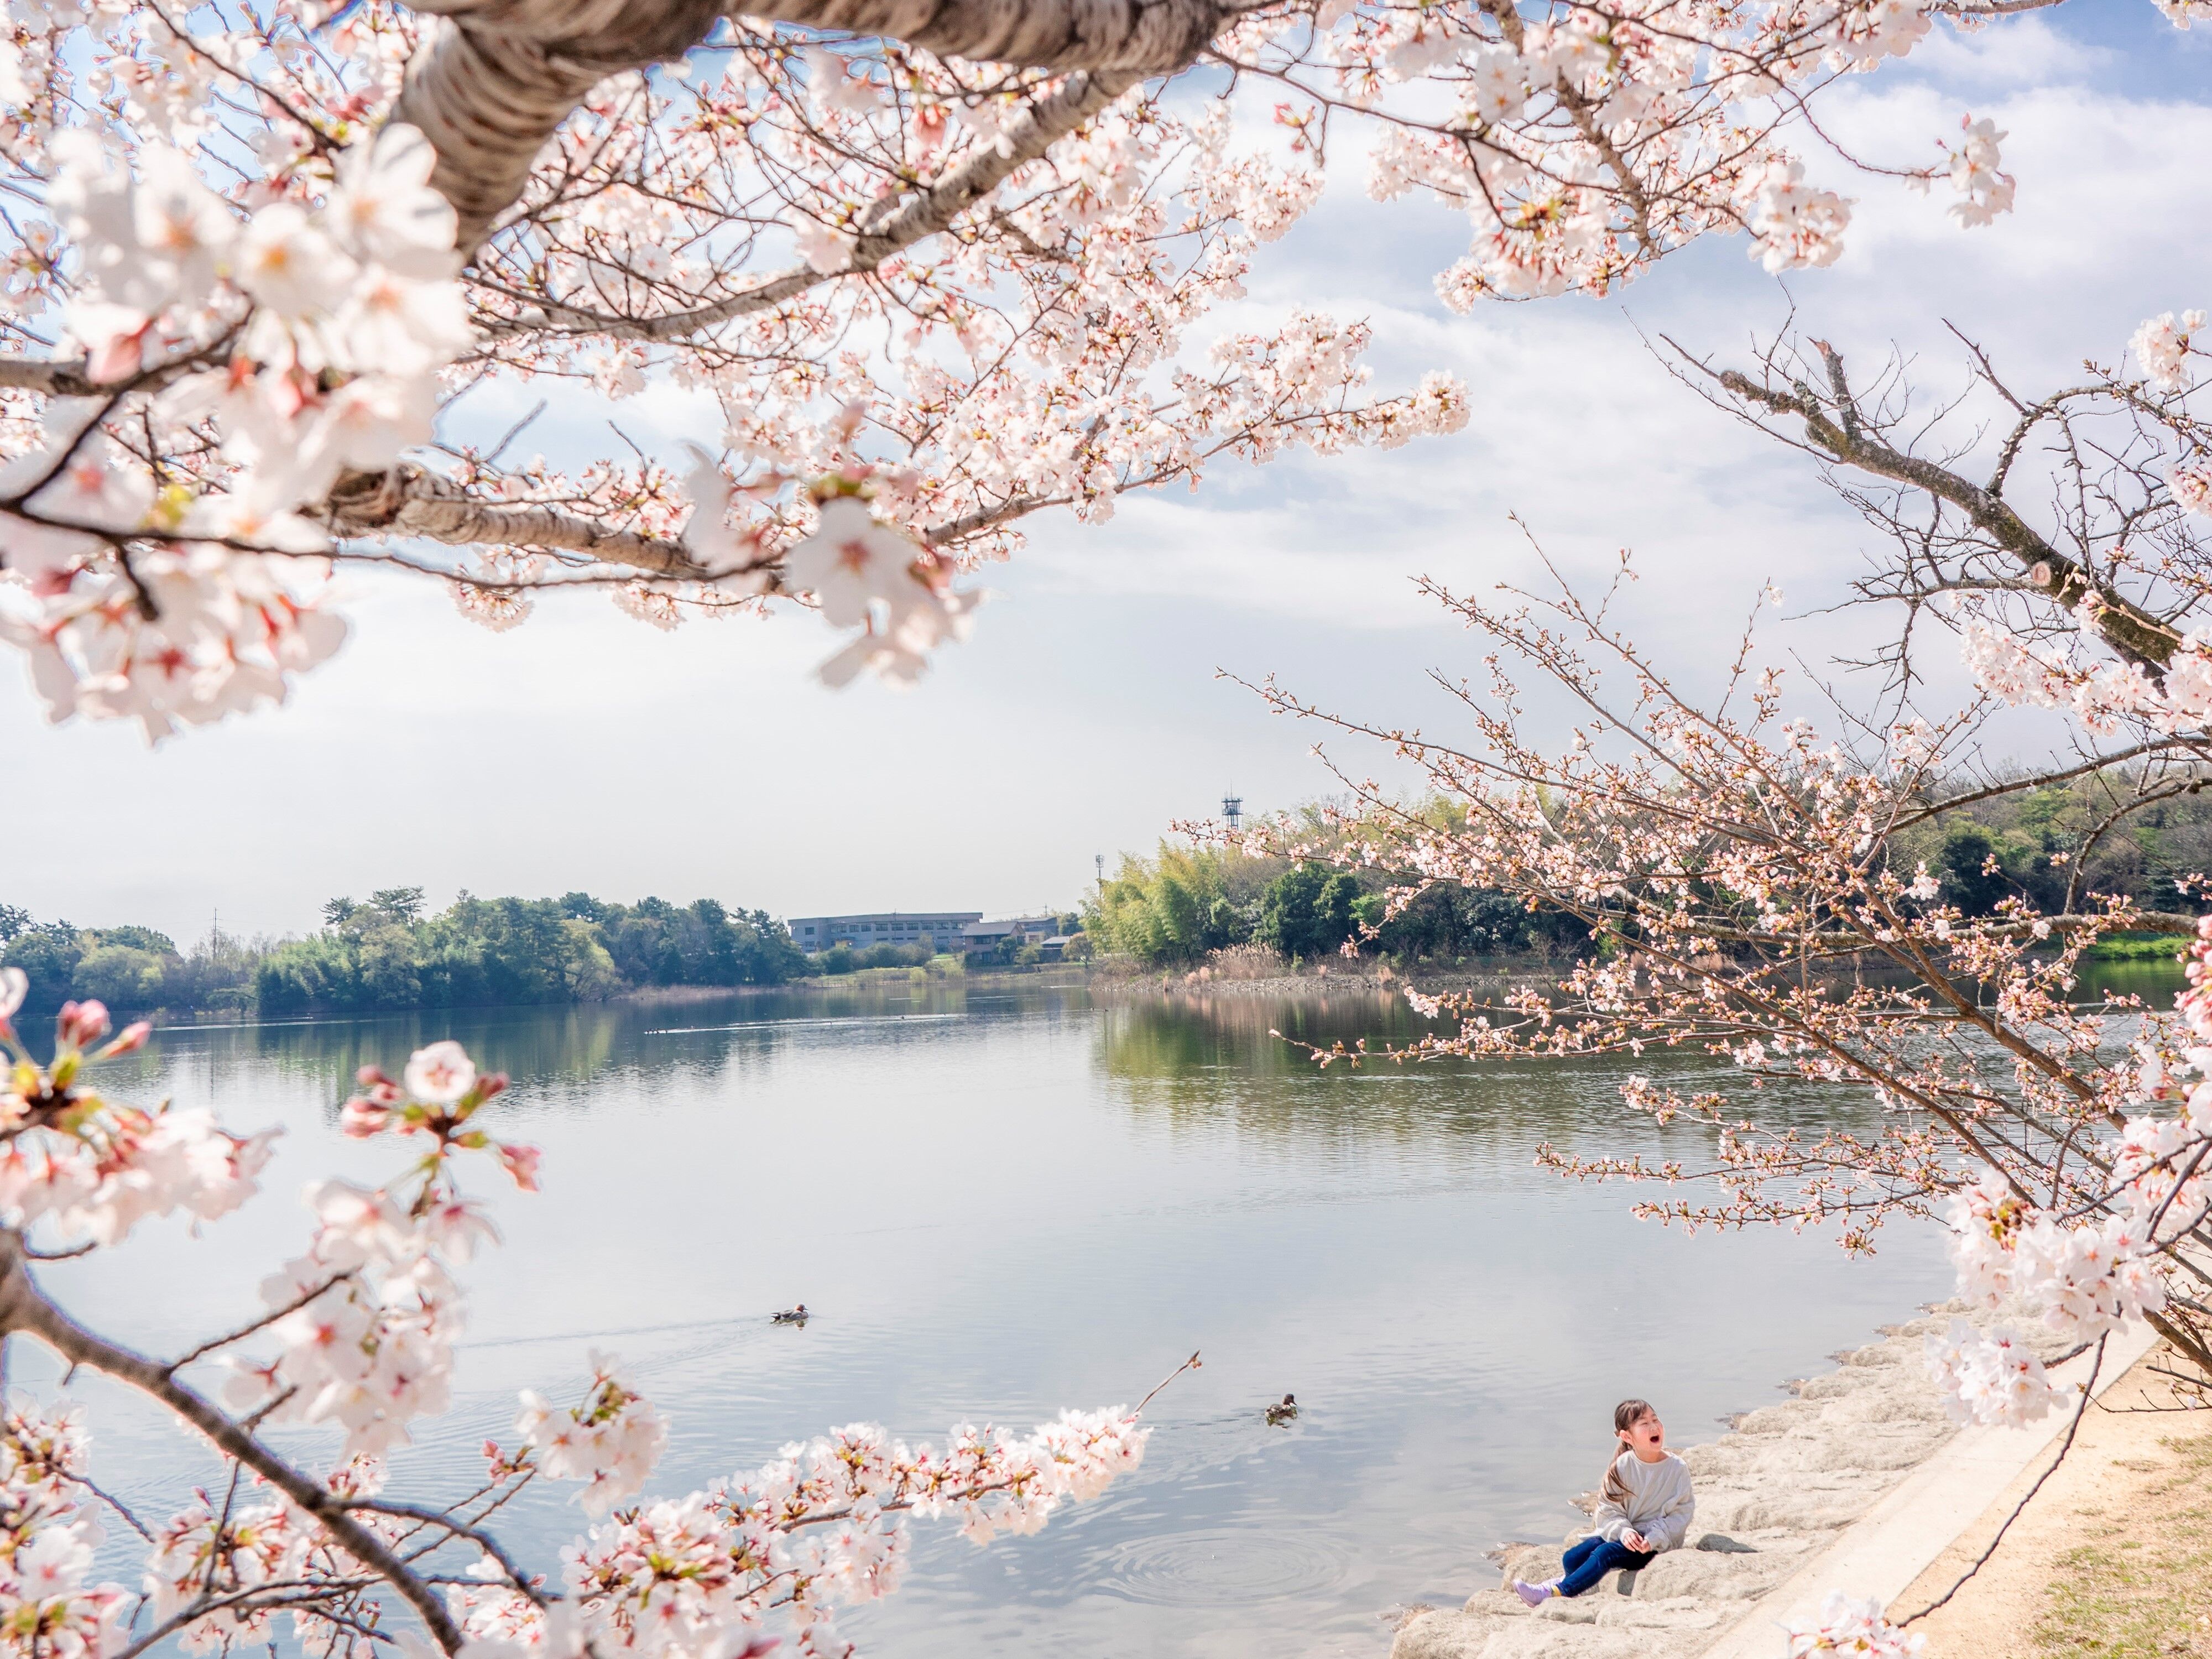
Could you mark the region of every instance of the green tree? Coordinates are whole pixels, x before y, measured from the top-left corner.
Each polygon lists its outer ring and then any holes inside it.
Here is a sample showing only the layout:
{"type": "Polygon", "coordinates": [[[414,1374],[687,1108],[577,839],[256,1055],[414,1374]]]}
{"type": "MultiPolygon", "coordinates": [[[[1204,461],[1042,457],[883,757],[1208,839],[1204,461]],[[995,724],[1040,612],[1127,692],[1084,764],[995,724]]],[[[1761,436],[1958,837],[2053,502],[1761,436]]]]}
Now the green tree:
{"type": "Polygon", "coordinates": [[[1351,937],[1356,927],[1356,906],[1361,896],[1357,878],[1346,872],[1326,873],[1317,865],[1302,864],[1279,875],[1262,896],[1257,936],[1259,939],[1291,958],[1312,958],[1334,951],[1351,937]]]}
{"type": "Polygon", "coordinates": [[[86,951],[88,942],[77,928],[64,921],[27,926],[9,940],[0,963],[22,969],[30,981],[24,1009],[33,1013],[48,1013],[72,997],[76,969],[86,951]]]}
{"type": "Polygon", "coordinates": [[[1163,842],[1152,860],[1124,854],[1117,877],[1105,884],[1084,915],[1084,926],[1104,948],[1152,964],[1189,961],[1252,937],[1262,890],[1282,866],[1279,861],[1255,859],[1208,848],[1196,848],[1163,842]]]}
{"type": "Polygon", "coordinates": [[[420,919],[425,904],[424,890],[419,886],[390,888],[374,891],[369,901],[370,906],[385,912],[402,922],[410,924],[420,919]]]}
{"type": "Polygon", "coordinates": [[[1999,865],[1992,865],[1998,848],[1995,839],[1984,825],[1970,820],[1952,823],[1948,829],[1941,853],[1942,897],[1969,915],[1990,915],[2013,890],[1999,865]]]}
{"type": "Polygon", "coordinates": [[[174,957],[179,954],[169,936],[150,928],[134,925],[94,930],[94,936],[99,945],[125,946],[164,957],[174,957]]]}
{"type": "Polygon", "coordinates": [[[78,961],[72,978],[71,994],[77,1000],[97,999],[118,1015],[150,1012],[165,1005],[164,985],[168,963],[176,959],[173,951],[166,954],[127,945],[102,943],[86,951],[78,961]]]}

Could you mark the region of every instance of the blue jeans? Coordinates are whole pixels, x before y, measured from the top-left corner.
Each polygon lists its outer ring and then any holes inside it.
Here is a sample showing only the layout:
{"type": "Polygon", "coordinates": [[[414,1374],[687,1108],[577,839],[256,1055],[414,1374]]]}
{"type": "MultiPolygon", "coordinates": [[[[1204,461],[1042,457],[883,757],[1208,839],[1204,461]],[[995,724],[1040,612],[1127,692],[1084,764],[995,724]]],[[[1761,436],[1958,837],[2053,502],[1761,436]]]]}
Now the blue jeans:
{"type": "Polygon", "coordinates": [[[1563,1559],[1564,1574],[1559,1583],[1558,1593],[1565,1597],[1577,1596],[1595,1585],[1607,1573],[1617,1568],[1638,1571],[1656,1559],[1656,1552],[1637,1552],[1619,1542],[1591,1535],[1567,1549],[1563,1559]]]}

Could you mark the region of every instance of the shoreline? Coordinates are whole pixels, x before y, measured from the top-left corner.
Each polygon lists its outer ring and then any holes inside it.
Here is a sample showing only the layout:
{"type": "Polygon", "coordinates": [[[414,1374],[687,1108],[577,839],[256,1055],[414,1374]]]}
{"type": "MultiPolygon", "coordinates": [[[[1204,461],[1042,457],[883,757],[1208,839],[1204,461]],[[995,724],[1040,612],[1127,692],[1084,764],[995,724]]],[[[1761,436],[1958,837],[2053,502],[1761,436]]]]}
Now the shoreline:
{"type": "MultiPolygon", "coordinates": [[[[1881,1328],[1877,1340],[1838,1356],[1837,1368],[1794,1383],[1791,1399],[1742,1413],[1720,1438],[1679,1449],[1696,1483],[1698,1506],[1686,1547],[1662,1554],[1624,1589],[1618,1573],[1579,1598],[1525,1608],[1509,1588],[1514,1577],[1536,1580],[1557,1574],[1563,1542],[1509,1541],[1492,1556],[1500,1564],[1498,1587],[1475,1589],[1459,1609],[1411,1608],[1398,1624],[1390,1659],[1778,1659],[1782,1621],[1812,1610],[1829,1588],[1893,1602],[2065,1426],[2063,1413],[2024,1430],[1961,1427],[1946,1417],[1926,1374],[1922,1343],[1963,1310],[1948,1303],[1904,1323],[1881,1328]],[[1716,1536],[1746,1551],[1710,1547],[1716,1536]]],[[[2104,1393],[2154,1340],[2139,1328],[2099,1380],[2104,1393]]],[[[2079,1360],[2053,1375],[2065,1380],[2087,1366],[2079,1360]]]]}

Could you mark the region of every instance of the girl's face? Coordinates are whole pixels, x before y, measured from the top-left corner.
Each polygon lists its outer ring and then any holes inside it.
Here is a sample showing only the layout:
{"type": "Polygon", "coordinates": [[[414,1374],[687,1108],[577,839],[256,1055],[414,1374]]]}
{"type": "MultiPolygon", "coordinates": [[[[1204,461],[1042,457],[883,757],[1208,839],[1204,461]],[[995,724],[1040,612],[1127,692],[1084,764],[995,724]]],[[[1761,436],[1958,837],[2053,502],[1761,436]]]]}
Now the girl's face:
{"type": "Polygon", "coordinates": [[[1664,1455],[1664,1426],[1656,1413],[1647,1412],[1638,1419],[1626,1429],[1619,1431],[1622,1443],[1644,1462],[1656,1462],[1664,1455]]]}

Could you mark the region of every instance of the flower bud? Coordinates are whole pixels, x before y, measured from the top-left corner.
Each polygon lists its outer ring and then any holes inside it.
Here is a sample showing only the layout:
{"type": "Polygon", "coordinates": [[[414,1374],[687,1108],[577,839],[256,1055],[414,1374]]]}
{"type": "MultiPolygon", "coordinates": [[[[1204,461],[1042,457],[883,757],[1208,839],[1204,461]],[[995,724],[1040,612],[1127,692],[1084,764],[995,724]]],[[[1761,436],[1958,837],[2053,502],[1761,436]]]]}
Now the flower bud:
{"type": "Polygon", "coordinates": [[[57,1018],[57,1037],[59,1046],[69,1048],[82,1048],[104,1036],[111,1027],[108,1012],[101,1002],[95,1000],[81,1003],[74,1001],[65,1002],[57,1018]]]}
{"type": "Polygon", "coordinates": [[[496,1149],[500,1160],[517,1186],[526,1191],[538,1191],[537,1170],[542,1155],[538,1148],[512,1143],[501,1143],[496,1149]]]}
{"type": "Polygon", "coordinates": [[[348,1100],[341,1109],[340,1126],[343,1133],[350,1138],[367,1138],[381,1131],[388,1123],[392,1114],[386,1107],[368,1098],[356,1097],[348,1100]]]}
{"type": "Polygon", "coordinates": [[[131,1053],[144,1046],[150,1036],[151,1026],[149,1022],[137,1021],[128,1026],[94,1056],[104,1060],[131,1053]]]}

